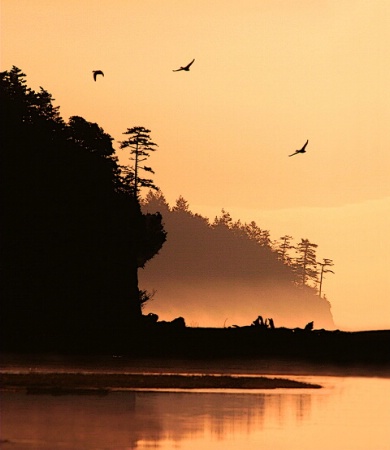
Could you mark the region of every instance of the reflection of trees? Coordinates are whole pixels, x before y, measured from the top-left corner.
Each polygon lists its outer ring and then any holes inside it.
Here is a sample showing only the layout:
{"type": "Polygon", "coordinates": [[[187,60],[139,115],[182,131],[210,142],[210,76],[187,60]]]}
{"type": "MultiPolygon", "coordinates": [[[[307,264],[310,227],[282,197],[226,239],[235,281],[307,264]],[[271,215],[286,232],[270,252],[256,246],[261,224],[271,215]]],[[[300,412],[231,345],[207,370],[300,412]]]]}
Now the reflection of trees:
{"type": "Polygon", "coordinates": [[[136,395],[132,393],[116,395],[100,396],[71,395],[67,396],[33,395],[14,393],[2,393],[1,400],[2,407],[8,412],[2,416],[2,434],[10,441],[10,445],[25,441],[30,442],[31,448],[49,449],[62,448],[134,448],[138,438],[138,429],[145,425],[152,430],[157,418],[152,416],[148,417],[140,414],[136,405],[136,395]]]}
{"type": "Polygon", "coordinates": [[[10,393],[2,395],[2,406],[7,412],[2,419],[2,434],[12,442],[25,439],[41,443],[42,448],[71,445],[75,448],[106,448],[139,448],[145,446],[157,446],[163,442],[201,439],[209,435],[221,441],[231,436],[245,435],[265,427],[283,427],[291,422],[295,423],[303,421],[310,414],[311,394],[288,393],[231,394],[207,393],[114,393],[104,397],[94,396],[65,396],[61,397],[30,395],[10,393]],[[19,423],[23,423],[22,430],[19,423]]]}
{"type": "MultiPolygon", "coordinates": [[[[154,429],[155,434],[161,431],[161,435],[150,435],[151,430],[144,428],[139,431],[142,436],[143,443],[156,443],[162,440],[178,441],[190,439],[202,438],[205,433],[209,433],[219,440],[225,439],[230,435],[248,434],[256,429],[261,429],[267,426],[282,427],[291,422],[296,423],[302,422],[310,414],[311,402],[311,394],[305,393],[238,394],[192,393],[168,393],[156,395],[150,404],[151,410],[150,415],[159,417],[159,427],[154,429]]],[[[137,409],[141,406],[143,401],[147,400],[148,394],[137,400],[137,409]]]]}
{"type": "Polygon", "coordinates": [[[297,399],[296,416],[297,421],[300,422],[304,420],[310,413],[311,409],[311,403],[312,399],[311,395],[306,393],[307,394],[302,394],[298,396],[297,395],[297,399]]]}

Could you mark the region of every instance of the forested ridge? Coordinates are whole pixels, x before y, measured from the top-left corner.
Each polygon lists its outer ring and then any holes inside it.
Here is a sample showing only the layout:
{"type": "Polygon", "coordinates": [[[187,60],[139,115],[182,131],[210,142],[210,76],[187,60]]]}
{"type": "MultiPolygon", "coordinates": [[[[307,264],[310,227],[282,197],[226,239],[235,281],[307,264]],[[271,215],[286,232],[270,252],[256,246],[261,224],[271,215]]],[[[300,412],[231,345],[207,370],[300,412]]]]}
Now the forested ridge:
{"type": "Polygon", "coordinates": [[[77,116],[71,117],[67,123],[62,118],[49,93],[42,88],[38,93],[27,87],[25,76],[17,67],[0,74],[1,116],[0,121],[1,157],[1,323],[0,330],[2,344],[22,346],[27,342],[32,346],[65,347],[82,343],[91,344],[120,340],[136,323],[141,315],[137,270],[158,252],[166,239],[159,214],[142,214],[138,198],[131,185],[132,177],[121,170],[112,147],[113,138],[97,125],[77,116]]]}
{"type": "Polygon", "coordinates": [[[158,257],[152,260],[139,274],[141,287],[154,293],[153,299],[145,307],[146,311],[155,313],[165,320],[170,320],[178,315],[184,316],[189,324],[195,326],[230,326],[235,324],[248,325],[260,314],[266,318],[273,318],[278,326],[297,327],[314,320],[317,327],[332,329],[334,325],[329,303],[322,291],[324,280],[334,263],[328,258],[318,262],[316,254],[317,245],[305,238],[295,243],[292,236],[286,235],[273,241],[269,230],[263,229],[254,222],[244,223],[239,220],[234,221],[229,212],[222,209],[221,214],[212,220],[192,211],[188,202],[181,195],[171,207],[161,191],[150,191],[142,201],[143,211],[151,213],[158,211],[162,214],[164,227],[168,234],[168,238],[158,257]]]}

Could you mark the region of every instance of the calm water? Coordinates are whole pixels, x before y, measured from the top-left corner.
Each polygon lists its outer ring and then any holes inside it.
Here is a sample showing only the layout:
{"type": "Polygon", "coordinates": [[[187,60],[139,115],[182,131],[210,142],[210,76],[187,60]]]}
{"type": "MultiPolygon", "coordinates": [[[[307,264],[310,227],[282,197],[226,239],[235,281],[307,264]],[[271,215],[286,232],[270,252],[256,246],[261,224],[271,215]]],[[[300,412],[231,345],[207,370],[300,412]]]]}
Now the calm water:
{"type": "Polygon", "coordinates": [[[325,386],[319,390],[283,390],[203,392],[117,392],[104,396],[69,395],[65,396],[35,395],[7,392],[1,392],[1,449],[35,449],[39,450],[68,449],[76,450],[105,449],[198,449],[205,450],[224,449],[317,450],[390,450],[390,378],[361,377],[297,376],[290,375],[289,378],[314,382],[325,386]]]}

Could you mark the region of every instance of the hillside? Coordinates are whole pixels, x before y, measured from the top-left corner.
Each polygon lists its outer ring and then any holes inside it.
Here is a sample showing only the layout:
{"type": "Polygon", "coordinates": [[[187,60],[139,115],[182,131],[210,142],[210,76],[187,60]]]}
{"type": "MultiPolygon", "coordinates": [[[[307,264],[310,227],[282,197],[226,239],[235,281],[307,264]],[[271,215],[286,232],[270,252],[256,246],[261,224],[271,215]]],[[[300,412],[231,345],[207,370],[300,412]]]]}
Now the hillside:
{"type": "Polygon", "coordinates": [[[313,320],[316,328],[334,329],[334,325],[329,302],[325,299],[319,297],[316,289],[308,286],[300,286],[292,267],[281,261],[280,256],[269,242],[260,243],[246,234],[235,224],[229,222],[229,217],[223,216],[211,224],[208,219],[190,211],[185,200],[181,198],[175,207],[170,208],[162,195],[149,195],[143,206],[144,212],[154,213],[158,211],[162,214],[164,226],[167,233],[167,240],[157,256],[146,265],[139,273],[140,288],[151,292],[156,291],[154,297],[145,305],[144,314],[152,312],[158,315],[160,320],[171,320],[179,316],[184,316],[187,326],[213,326],[220,327],[238,325],[248,325],[260,315],[264,318],[273,318],[275,326],[300,327],[313,320]]]}
{"type": "Polygon", "coordinates": [[[2,103],[0,118],[0,196],[2,209],[0,241],[1,251],[1,302],[0,335],[1,347],[13,350],[29,347],[39,350],[46,347],[74,349],[87,342],[93,349],[110,341],[119,341],[141,317],[137,274],[139,265],[153,257],[165,240],[159,216],[142,215],[138,201],[131,195],[128,184],[121,175],[112,145],[113,139],[97,125],[77,116],[72,116],[67,123],[62,118],[57,107],[53,107],[51,94],[41,88],[38,93],[27,87],[24,74],[14,66],[11,71],[0,73],[0,96],[2,103]]]}

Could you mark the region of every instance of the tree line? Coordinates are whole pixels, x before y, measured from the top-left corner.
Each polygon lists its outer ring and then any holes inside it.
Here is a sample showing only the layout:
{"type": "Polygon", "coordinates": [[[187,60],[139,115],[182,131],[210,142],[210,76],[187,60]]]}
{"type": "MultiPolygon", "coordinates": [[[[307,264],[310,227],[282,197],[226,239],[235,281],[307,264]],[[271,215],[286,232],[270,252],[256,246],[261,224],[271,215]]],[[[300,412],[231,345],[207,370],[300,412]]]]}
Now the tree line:
{"type": "Polygon", "coordinates": [[[120,145],[130,148],[137,159],[133,168],[119,166],[112,143],[114,139],[97,125],[75,115],[65,122],[51,94],[41,87],[37,93],[27,86],[25,74],[15,66],[10,70],[0,73],[0,190],[2,211],[1,220],[1,341],[15,347],[25,345],[63,347],[88,342],[92,345],[118,341],[141,320],[143,295],[138,286],[138,270],[160,250],[166,238],[160,213],[143,214],[140,207],[139,191],[142,186],[154,187],[150,179],[141,177],[140,173],[151,169],[143,165],[149,153],[155,146],[150,139],[150,131],[142,127],[129,128],[125,133],[127,138],[120,145]]]}
{"type": "Polygon", "coordinates": [[[270,231],[259,227],[254,220],[248,223],[238,220],[234,221],[230,213],[224,209],[221,210],[221,214],[216,216],[212,222],[209,219],[191,211],[188,201],[180,194],[174,206],[170,207],[161,191],[157,189],[157,191],[149,191],[145,198],[141,199],[141,205],[145,210],[160,211],[163,217],[171,212],[175,213],[180,212],[187,214],[195,219],[200,220],[211,229],[224,228],[233,236],[251,241],[255,243],[260,247],[268,250],[275,255],[276,259],[289,269],[292,283],[297,286],[308,287],[315,289],[319,296],[322,297],[323,291],[323,284],[326,273],[335,273],[331,268],[334,264],[333,259],[325,258],[321,261],[317,260],[316,250],[319,246],[308,239],[301,238],[300,242],[294,244],[293,237],[289,235],[285,235],[276,240],[271,239],[270,231]]]}

